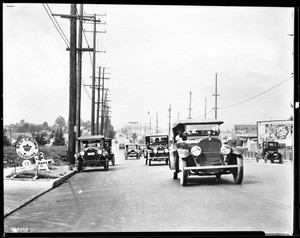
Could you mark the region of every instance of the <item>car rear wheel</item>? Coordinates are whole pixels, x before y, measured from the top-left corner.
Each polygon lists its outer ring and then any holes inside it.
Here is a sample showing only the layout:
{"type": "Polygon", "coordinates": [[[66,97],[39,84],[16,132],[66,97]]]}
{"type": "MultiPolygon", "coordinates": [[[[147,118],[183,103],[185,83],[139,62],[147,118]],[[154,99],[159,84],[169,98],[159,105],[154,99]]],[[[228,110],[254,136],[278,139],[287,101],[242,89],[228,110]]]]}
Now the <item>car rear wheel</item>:
{"type": "Polygon", "coordinates": [[[236,158],[237,162],[236,165],[241,165],[240,167],[236,168],[233,169],[233,174],[232,172],[233,176],[235,185],[236,184],[241,184],[243,179],[243,158],[238,157],[236,158]]]}
{"type": "Polygon", "coordinates": [[[184,169],[186,166],[186,161],[181,160],[182,162],[180,164],[180,168],[181,172],[179,174],[180,183],[182,186],[186,186],[187,185],[188,171],[189,170],[184,170],[184,169]]]}

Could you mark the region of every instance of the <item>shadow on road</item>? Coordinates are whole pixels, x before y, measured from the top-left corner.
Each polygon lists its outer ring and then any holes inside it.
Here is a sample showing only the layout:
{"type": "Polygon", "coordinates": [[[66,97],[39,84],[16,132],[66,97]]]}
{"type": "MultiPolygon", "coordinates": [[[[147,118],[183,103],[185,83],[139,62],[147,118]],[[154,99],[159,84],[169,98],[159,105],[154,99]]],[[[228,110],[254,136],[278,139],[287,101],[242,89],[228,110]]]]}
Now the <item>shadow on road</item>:
{"type": "MultiPolygon", "coordinates": [[[[196,177],[189,177],[187,186],[201,186],[206,185],[210,186],[219,185],[231,185],[238,186],[238,185],[234,183],[232,176],[225,176],[220,179],[216,179],[216,177],[212,176],[208,177],[204,177],[200,176],[198,177],[194,176],[196,177]]],[[[242,182],[242,186],[244,184],[255,184],[260,183],[260,181],[254,180],[247,180],[242,182]]]]}

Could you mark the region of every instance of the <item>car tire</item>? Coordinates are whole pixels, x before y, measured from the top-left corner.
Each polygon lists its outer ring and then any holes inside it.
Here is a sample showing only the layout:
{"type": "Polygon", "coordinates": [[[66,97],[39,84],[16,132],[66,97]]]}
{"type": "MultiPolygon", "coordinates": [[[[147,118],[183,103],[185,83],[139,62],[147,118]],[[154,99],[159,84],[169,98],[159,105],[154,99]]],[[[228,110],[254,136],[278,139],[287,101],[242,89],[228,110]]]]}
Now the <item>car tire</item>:
{"type": "Polygon", "coordinates": [[[109,165],[109,161],[106,161],[104,166],[104,170],[107,171],[108,171],[109,165]]]}
{"type": "Polygon", "coordinates": [[[78,163],[80,164],[77,164],[77,170],[78,172],[82,171],[83,166],[82,163],[78,163]]]}
{"type": "Polygon", "coordinates": [[[216,174],[216,179],[219,180],[221,179],[221,174],[216,174]]]}
{"type": "Polygon", "coordinates": [[[179,174],[180,183],[182,186],[186,186],[187,185],[188,171],[189,170],[184,170],[184,169],[186,166],[186,161],[183,161],[183,159],[181,164],[180,162],[180,168],[181,172],[179,174]]]}
{"type": "Polygon", "coordinates": [[[243,158],[237,157],[236,160],[237,160],[236,164],[238,165],[242,165],[241,167],[235,168],[234,168],[232,173],[233,175],[234,183],[237,184],[241,184],[243,179],[243,173],[244,175],[243,168],[243,158]]]}
{"type": "Polygon", "coordinates": [[[112,165],[115,166],[115,157],[113,157],[112,160],[112,165]]]}

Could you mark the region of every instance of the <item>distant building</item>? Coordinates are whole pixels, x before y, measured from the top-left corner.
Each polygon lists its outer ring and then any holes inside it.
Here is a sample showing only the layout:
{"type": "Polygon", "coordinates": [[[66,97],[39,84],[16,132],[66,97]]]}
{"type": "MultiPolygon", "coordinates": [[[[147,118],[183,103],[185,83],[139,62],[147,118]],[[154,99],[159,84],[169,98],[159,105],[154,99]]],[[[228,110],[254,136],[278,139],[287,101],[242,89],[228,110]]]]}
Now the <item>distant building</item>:
{"type": "Polygon", "coordinates": [[[236,139],[239,139],[243,141],[243,147],[247,148],[249,152],[250,151],[257,151],[257,125],[253,124],[241,124],[237,125],[234,125],[233,137],[236,137],[236,139]]]}

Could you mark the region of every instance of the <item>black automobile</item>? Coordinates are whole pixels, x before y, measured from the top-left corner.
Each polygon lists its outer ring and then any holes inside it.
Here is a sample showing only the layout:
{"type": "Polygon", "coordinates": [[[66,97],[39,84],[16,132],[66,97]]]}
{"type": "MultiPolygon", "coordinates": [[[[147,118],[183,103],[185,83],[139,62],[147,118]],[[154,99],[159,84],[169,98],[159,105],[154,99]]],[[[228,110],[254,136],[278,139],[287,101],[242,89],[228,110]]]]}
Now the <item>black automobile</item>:
{"type": "Polygon", "coordinates": [[[126,161],[129,157],[130,158],[140,159],[140,156],[138,144],[126,144],[125,146],[125,150],[124,152],[126,161]]]}
{"type": "Polygon", "coordinates": [[[109,162],[110,160],[113,166],[115,165],[115,157],[113,152],[112,151],[112,139],[110,138],[105,138],[105,148],[108,153],[109,162]]]}
{"type": "Polygon", "coordinates": [[[165,134],[148,134],[150,135],[145,135],[146,147],[145,151],[144,149],[145,164],[149,164],[150,167],[153,161],[156,161],[161,162],[162,160],[166,164],[170,163],[169,162],[169,136],[165,134]]]}
{"type": "Polygon", "coordinates": [[[76,164],[77,170],[78,172],[82,170],[84,167],[89,166],[95,167],[96,166],[103,166],[105,171],[107,171],[109,167],[109,159],[107,150],[105,148],[105,139],[103,135],[93,135],[89,136],[82,136],[77,139],[80,141],[81,148],[80,152],[75,154],[74,156],[76,160],[76,164]]]}
{"type": "Polygon", "coordinates": [[[125,149],[125,144],[123,143],[119,143],[119,149],[125,149]]]}
{"type": "Polygon", "coordinates": [[[173,145],[170,151],[170,160],[169,167],[173,172],[173,179],[177,179],[179,173],[180,184],[183,186],[187,185],[189,176],[215,176],[219,180],[223,174],[233,174],[234,184],[241,184],[243,179],[243,148],[239,146],[232,147],[227,144],[222,144],[220,137],[220,131],[219,127],[224,121],[203,119],[188,119],[184,120],[179,120],[174,123],[172,127],[173,135],[173,145]]]}
{"type": "Polygon", "coordinates": [[[283,162],[283,158],[282,154],[278,151],[279,147],[279,143],[278,142],[270,141],[264,141],[262,147],[262,153],[261,155],[265,162],[266,162],[269,160],[273,163],[276,161],[282,164],[283,162]]]}

